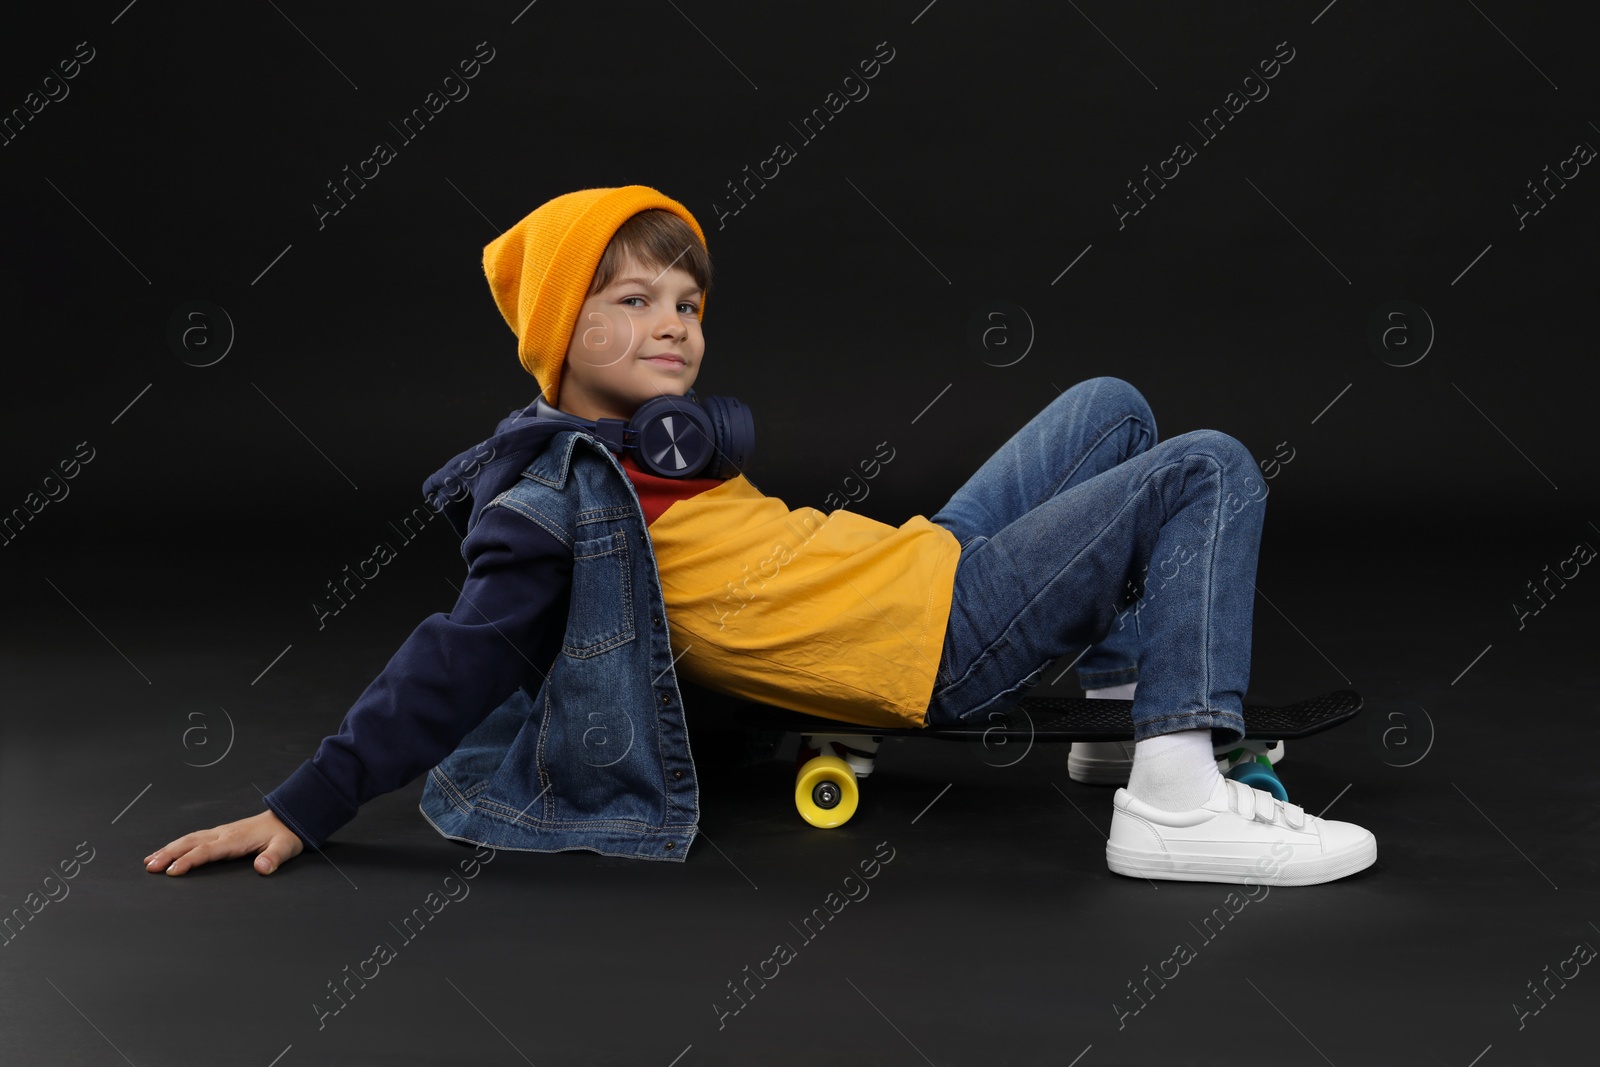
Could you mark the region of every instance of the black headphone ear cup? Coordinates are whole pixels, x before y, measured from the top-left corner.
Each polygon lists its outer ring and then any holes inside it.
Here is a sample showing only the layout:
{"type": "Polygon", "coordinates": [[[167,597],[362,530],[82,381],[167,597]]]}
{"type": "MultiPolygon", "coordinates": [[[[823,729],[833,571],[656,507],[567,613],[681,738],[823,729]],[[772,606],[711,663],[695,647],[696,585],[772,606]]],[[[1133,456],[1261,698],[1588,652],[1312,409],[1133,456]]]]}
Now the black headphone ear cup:
{"type": "Polygon", "coordinates": [[[716,476],[725,480],[743,473],[753,451],[753,419],[748,408],[735,397],[708,396],[701,402],[713,424],[717,452],[711,464],[716,476]]]}
{"type": "Polygon", "coordinates": [[[699,474],[715,461],[716,431],[711,418],[699,404],[679,396],[664,395],[651,398],[639,407],[630,423],[635,432],[636,458],[643,468],[661,476],[681,478],[699,474]]]}
{"type": "Polygon", "coordinates": [[[728,464],[727,454],[729,443],[729,429],[723,404],[720,397],[708,397],[702,404],[712,428],[712,440],[716,450],[709,465],[710,469],[707,473],[725,480],[730,476],[725,472],[728,464]]]}

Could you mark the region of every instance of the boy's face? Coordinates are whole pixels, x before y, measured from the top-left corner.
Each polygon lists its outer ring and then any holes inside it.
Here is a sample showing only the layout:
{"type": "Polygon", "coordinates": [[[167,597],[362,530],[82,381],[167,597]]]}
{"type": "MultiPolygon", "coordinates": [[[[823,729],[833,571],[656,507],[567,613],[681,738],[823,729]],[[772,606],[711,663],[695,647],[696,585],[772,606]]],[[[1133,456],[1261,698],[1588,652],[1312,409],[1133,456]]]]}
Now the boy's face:
{"type": "Polygon", "coordinates": [[[657,395],[683,395],[694,383],[705,347],[697,312],[703,294],[689,273],[677,266],[664,271],[645,267],[629,254],[613,283],[585,299],[567,351],[558,390],[557,408],[584,419],[629,418],[642,403],[657,395]]]}

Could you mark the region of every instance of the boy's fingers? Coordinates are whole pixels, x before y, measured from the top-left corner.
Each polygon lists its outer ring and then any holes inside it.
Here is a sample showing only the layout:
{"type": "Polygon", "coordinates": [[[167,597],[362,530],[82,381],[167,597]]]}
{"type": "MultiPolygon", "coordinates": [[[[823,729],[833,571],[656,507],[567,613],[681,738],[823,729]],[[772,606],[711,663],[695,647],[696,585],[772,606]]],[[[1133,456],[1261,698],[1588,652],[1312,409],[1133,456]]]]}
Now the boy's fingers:
{"type": "Polygon", "coordinates": [[[183,838],[172,851],[173,858],[164,871],[170,875],[180,875],[194,868],[216,860],[231,858],[243,854],[244,849],[231,839],[224,829],[222,832],[208,831],[183,838]]]}
{"type": "Polygon", "coordinates": [[[238,853],[222,846],[220,842],[205,842],[175,857],[164,871],[168,874],[176,876],[198,867],[214,861],[230,858],[238,853]]]}
{"type": "Polygon", "coordinates": [[[186,850],[192,844],[190,840],[191,834],[184,837],[177,839],[157,850],[145,858],[144,865],[149,871],[161,871],[186,850]]]}

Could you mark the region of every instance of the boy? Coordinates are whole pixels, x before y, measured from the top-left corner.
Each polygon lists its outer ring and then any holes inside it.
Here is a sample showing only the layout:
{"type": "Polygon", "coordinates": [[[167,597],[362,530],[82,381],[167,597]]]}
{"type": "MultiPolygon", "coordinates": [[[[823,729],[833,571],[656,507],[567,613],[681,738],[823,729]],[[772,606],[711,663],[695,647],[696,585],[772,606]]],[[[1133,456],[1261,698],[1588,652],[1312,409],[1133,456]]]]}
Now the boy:
{"type": "Polygon", "coordinates": [[[758,491],[738,468],[738,434],[719,424],[712,462],[666,473],[673,449],[641,458],[633,418],[663,399],[704,436],[718,419],[702,417],[691,388],[705,355],[700,323],[712,272],[700,226],[684,206],[645,186],[582,190],[549,200],[484,249],[485,275],[541,395],[423,485],[460,534],[469,572],[454,611],[425,619],[313,757],[267,797],[268,812],[180,838],[147,857],[146,868],[174,873],[253,852],[264,875],[349,821],[361,803],[428,772],[421,810],[451,840],[542,852],[584,847],[604,854],[681,861],[697,831],[698,799],[677,674],[715,690],[840,719],[889,725],[952,724],[1006,704],[1070,647],[1096,641],[1079,679],[1134,699],[1135,743],[1128,788],[1117,790],[1106,858],[1111,871],[1151,878],[1306,885],[1345,876],[1375,862],[1375,839],[1359,826],[1320,819],[1218,774],[1212,747],[1242,736],[1253,583],[1264,502],[1251,456],[1233,437],[1203,429],[1158,444],[1154,420],[1138,391],[1116,378],[1091,378],[1062,393],[989,459],[938,513],[893,527],[844,510],[793,509],[758,491]],[[1133,619],[1117,611],[1127,586],[1159,560],[1133,619]]]}

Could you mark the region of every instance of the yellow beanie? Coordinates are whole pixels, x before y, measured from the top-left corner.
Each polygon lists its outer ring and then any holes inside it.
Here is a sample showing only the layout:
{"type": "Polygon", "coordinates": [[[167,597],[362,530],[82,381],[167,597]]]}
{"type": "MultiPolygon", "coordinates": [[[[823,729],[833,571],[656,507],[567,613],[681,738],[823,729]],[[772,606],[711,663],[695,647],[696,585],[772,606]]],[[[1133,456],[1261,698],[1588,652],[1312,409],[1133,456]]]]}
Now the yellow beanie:
{"type": "MultiPolygon", "coordinates": [[[[645,185],[586,189],[560,195],[540,206],[483,249],[483,267],[498,308],[518,339],[518,354],[523,367],[539,381],[546,403],[556,404],[564,358],[598,264],[616,230],[635,213],[656,207],[674,212],[690,226],[704,247],[705,236],[694,216],[682,204],[645,185]]],[[[698,317],[703,320],[705,302],[701,299],[698,317]]]]}

